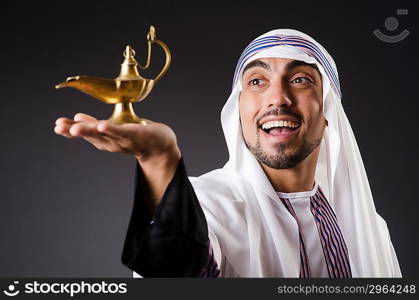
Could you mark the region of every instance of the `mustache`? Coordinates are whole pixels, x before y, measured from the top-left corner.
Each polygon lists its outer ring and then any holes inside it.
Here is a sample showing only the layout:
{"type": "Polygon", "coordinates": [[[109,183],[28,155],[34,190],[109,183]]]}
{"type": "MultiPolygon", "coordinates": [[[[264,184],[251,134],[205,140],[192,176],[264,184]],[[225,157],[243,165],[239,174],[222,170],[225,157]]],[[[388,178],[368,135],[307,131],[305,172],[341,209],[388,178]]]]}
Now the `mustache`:
{"type": "Polygon", "coordinates": [[[302,116],[288,108],[275,108],[271,110],[266,112],[257,118],[257,123],[259,127],[260,125],[260,121],[264,118],[270,116],[281,116],[286,115],[291,116],[295,118],[301,123],[302,121],[302,116]]]}

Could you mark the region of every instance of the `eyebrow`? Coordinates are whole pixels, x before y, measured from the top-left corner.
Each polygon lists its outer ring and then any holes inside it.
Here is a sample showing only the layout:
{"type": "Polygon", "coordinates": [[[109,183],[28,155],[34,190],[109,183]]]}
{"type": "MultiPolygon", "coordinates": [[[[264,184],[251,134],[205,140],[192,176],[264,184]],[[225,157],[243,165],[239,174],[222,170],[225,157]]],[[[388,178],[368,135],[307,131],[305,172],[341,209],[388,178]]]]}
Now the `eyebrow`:
{"type": "Polygon", "coordinates": [[[257,59],[257,60],[252,61],[248,64],[245,67],[242,74],[244,74],[247,70],[252,68],[259,67],[263,68],[269,71],[271,71],[271,69],[270,65],[262,61],[257,59]]]}
{"type": "MultiPolygon", "coordinates": [[[[286,64],[285,69],[287,71],[289,71],[300,66],[308,66],[314,69],[320,74],[320,72],[316,64],[310,64],[303,61],[297,60],[292,60],[286,64]]],[[[246,65],[244,69],[242,74],[243,74],[249,69],[256,67],[260,67],[270,71],[272,70],[269,64],[266,63],[258,59],[253,61],[246,65]]]]}
{"type": "Polygon", "coordinates": [[[289,62],[288,62],[286,66],[285,67],[286,70],[289,71],[300,66],[307,66],[312,68],[316,70],[320,75],[320,72],[316,64],[310,64],[303,61],[297,60],[293,60],[289,62]]]}

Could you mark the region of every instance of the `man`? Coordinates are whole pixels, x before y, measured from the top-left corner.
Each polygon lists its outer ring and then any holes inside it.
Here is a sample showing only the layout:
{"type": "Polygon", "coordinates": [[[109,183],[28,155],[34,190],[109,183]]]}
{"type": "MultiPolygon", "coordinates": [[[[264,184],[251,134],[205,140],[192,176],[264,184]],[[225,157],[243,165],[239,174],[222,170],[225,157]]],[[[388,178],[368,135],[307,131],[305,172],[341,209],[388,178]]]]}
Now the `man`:
{"type": "Polygon", "coordinates": [[[137,186],[133,211],[123,252],[123,262],[135,272],[146,277],[190,276],[213,277],[328,277],[332,278],[365,277],[400,277],[401,273],[385,221],[376,212],[367,178],[357,144],[342,106],[338,74],[333,60],[324,48],[310,37],[296,30],[274,30],[263,35],[251,42],[240,57],[234,76],[232,92],[222,111],[221,118],[230,158],[225,166],[196,178],[188,178],[174,132],[164,124],[148,121],[148,125],[129,124],[118,126],[78,113],[73,120],[62,118],[57,120],[55,132],[70,138],[83,137],[101,150],[133,154],[138,160],[137,186]]]}

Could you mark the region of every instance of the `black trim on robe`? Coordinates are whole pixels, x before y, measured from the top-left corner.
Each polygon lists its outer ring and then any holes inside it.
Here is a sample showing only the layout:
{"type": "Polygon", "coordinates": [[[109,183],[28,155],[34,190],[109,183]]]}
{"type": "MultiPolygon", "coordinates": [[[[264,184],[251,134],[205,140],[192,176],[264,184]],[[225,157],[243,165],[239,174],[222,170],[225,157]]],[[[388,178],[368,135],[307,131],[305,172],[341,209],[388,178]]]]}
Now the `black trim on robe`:
{"type": "Polygon", "coordinates": [[[122,263],[132,270],[144,277],[199,277],[203,270],[208,265],[209,259],[208,251],[210,246],[206,219],[192,186],[188,178],[182,156],[174,176],[169,184],[153,217],[144,202],[144,175],[137,161],[136,174],[136,185],[133,209],[122,253],[122,263]]]}

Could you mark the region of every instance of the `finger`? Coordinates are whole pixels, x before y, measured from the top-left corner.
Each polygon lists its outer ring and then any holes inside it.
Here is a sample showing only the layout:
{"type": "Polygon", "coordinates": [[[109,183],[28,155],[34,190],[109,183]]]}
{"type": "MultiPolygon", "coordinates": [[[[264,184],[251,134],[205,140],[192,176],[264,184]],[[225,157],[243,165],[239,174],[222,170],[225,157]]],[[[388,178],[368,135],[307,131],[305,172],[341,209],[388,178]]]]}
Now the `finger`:
{"type": "Polygon", "coordinates": [[[87,114],[82,113],[78,113],[74,116],[74,120],[77,121],[97,121],[97,119],[92,116],[91,116],[87,114]]]}
{"type": "Polygon", "coordinates": [[[56,134],[69,138],[74,138],[69,132],[70,125],[64,124],[60,124],[55,126],[54,131],[56,134]]]}
{"type": "Polygon", "coordinates": [[[72,124],[76,122],[68,118],[62,117],[60,118],[58,118],[55,122],[56,125],[63,125],[72,124]]]}
{"type": "Polygon", "coordinates": [[[77,137],[81,137],[90,143],[94,145],[97,149],[101,150],[105,150],[109,149],[109,146],[113,144],[112,138],[109,137],[105,134],[97,131],[97,126],[98,122],[79,122],[81,123],[74,124],[69,130],[70,135],[77,137]]]}
{"type": "Polygon", "coordinates": [[[108,121],[103,121],[98,123],[97,128],[98,132],[99,132],[106,135],[118,140],[122,139],[127,137],[128,133],[125,126],[123,125],[115,125],[108,121]]]}
{"type": "Polygon", "coordinates": [[[96,126],[97,122],[93,121],[85,121],[83,122],[79,122],[75,123],[70,127],[69,132],[72,136],[85,137],[93,137],[101,135],[97,130],[96,126]]]}

